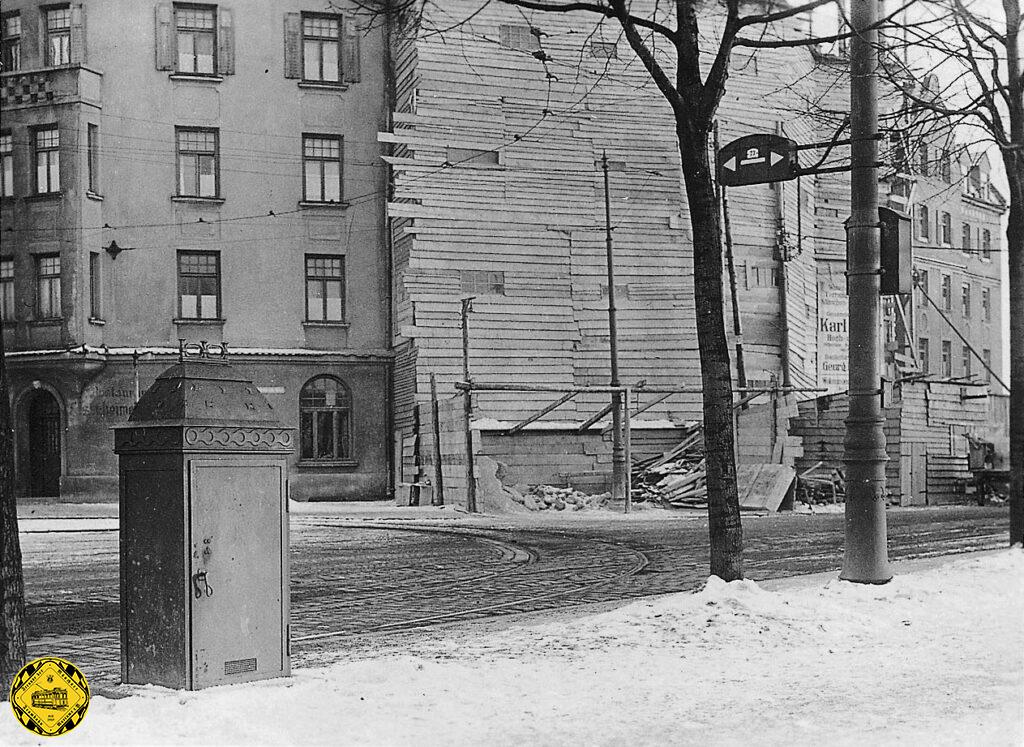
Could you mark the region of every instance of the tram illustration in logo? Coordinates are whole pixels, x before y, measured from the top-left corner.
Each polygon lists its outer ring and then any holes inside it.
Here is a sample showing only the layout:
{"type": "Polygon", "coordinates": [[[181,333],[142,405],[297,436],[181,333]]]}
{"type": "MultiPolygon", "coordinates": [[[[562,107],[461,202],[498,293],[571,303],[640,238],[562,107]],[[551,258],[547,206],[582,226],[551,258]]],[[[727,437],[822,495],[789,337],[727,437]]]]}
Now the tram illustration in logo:
{"type": "Polygon", "coordinates": [[[33,708],[52,710],[66,710],[68,706],[68,694],[65,688],[55,687],[49,690],[39,690],[31,693],[31,701],[33,708]]]}
{"type": "Polygon", "coordinates": [[[10,692],[10,703],[17,720],[27,729],[41,736],[57,736],[73,729],[84,719],[90,700],[90,690],[86,679],[82,672],[72,663],[56,657],[46,657],[30,662],[18,672],[13,681],[10,692]]]}

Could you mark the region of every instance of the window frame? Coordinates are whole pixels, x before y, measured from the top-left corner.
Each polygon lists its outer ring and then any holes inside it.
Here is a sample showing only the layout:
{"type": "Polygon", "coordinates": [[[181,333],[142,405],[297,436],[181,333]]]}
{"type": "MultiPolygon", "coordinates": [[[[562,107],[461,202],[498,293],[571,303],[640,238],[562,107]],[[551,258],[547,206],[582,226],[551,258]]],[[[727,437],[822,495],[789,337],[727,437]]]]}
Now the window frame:
{"type": "Polygon", "coordinates": [[[974,254],[972,230],[972,226],[966,222],[962,222],[962,245],[961,249],[963,254],[970,255],[974,254]]]}
{"type": "Polygon", "coordinates": [[[942,377],[947,379],[952,377],[952,340],[941,340],[941,355],[942,377]]]}
{"type": "Polygon", "coordinates": [[[299,456],[300,464],[309,465],[354,465],[353,452],[353,401],[351,390],[343,379],[323,373],[310,379],[301,388],[299,394],[299,456]],[[307,400],[316,390],[314,386],[318,381],[331,381],[335,386],[335,404],[308,404],[307,400]],[[320,440],[321,415],[330,414],[332,433],[332,447],[330,453],[318,455],[320,440]],[[343,400],[339,405],[337,396],[339,392],[343,394],[343,400]],[[342,425],[337,421],[340,417],[345,418],[342,425]]]}
{"type": "Polygon", "coordinates": [[[928,374],[930,369],[930,363],[929,359],[930,355],[930,340],[926,337],[918,337],[918,361],[920,368],[921,374],[928,374]]]}
{"type": "Polygon", "coordinates": [[[14,189],[14,162],[13,133],[9,130],[2,130],[0,133],[0,198],[11,197],[15,196],[14,189]]]}
{"type": "Polygon", "coordinates": [[[991,289],[986,287],[981,290],[982,321],[986,323],[991,323],[992,319],[991,289]]]}
{"type": "Polygon", "coordinates": [[[992,380],[991,370],[992,366],[992,360],[991,349],[987,348],[983,348],[982,350],[983,370],[984,380],[986,384],[991,384],[992,380]]]}
{"type": "Polygon", "coordinates": [[[20,10],[0,14],[0,66],[3,72],[15,72],[21,70],[21,42],[23,30],[20,10]],[[8,34],[8,21],[17,20],[18,34],[8,34]]]}
{"type": "Polygon", "coordinates": [[[13,323],[16,318],[16,298],[15,294],[16,286],[16,264],[14,256],[0,256],[0,315],[4,323],[13,323]]]}
{"type": "Polygon", "coordinates": [[[174,43],[173,49],[174,57],[174,72],[182,75],[208,77],[213,78],[218,77],[219,51],[218,5],[214,4],[190,3],[173,3],[172,12],[174,43]],[[200,71],[198,62],[200,57],[196,54],[195,35],[211,36],[211,68],[209,72],[200,71]],[[182,26],[179,20],[179,11],[192,11],[209,12],[212,17],[212,24],[209,29],[198,26],[182,26]],[[181,38],[183,33],[193,35],[192,46],[192,70],[182,69],[181,64],[181,38]]]}
{"type": "Polygon", "coordinates": [[[502,296],[506,295],[506,289],[505,272],[500,270],[462,269],[459,276],[461,294],[494,295],[502,296]]]}
{"type": "Polygon", "coordinates": [[[176,167],[177,175],[175,196],[180,198],[197,199],[220,199],[220,176],[219,129],[215,128],[184,126],[175,126],[176,167]],[[182,135],[190,133],[213,134],[213,147],[212,151],[213,163],[214,191],[210,195],[202,194],[201,181],[201,170],[199,156],[212,155],[210,151],[192,150],[182,150],[182,135]],[[183,156],[196,156],[194,176],[197,194],[185,194],[184,189],[183,156]]]}
{"type": "Polygon", "coordinates": [[[35,275],[35,320],[40,321],[46,321],[63,319],[61,286],[62,266],[60,252],[33,255],[35,275]],[[44,263],[50,260],[56,260],[56,271],[44,272],[44,263]],[[49,289],[47,297],[49,301],[48,308],[44,308],[43,301],[44,296],[43,292],[44,282],[49,289]]]}
{"type": "Polygon", "coordinates": [[[339,205],[344,203],[344,139],[343,135],[312,133],[304,132],[302,136],[302,202],[329,205],[339,205]],[[338,171],[338,200],[332,200],[325,199],[327,195],[327,180],[325,163],[337,163],[338,171]],[[337,158],[306,154],[313,140],[332,141],[337,147],[337,158]],[[320,197],[316,198],[310,195],[307,190],[308,186],[307,167],[313,164],[319,164],[320,190],[320,197]]]}
{"type": "Polygon", "coordinates": [[[87,186],[89,192],[96,195],[100,195],[100,154],[99,125],[94,123],[87,123],[87,186]]]}
{"type": "Polygon", "coordinates": [[[215,322],[223,320],[222,302],[222,272],[220,251],[190,250],[178,250],[176,256],[177,302],[177,319],[184,321],[199,322],[215,322]],[[203,311],[202,299],[203,294],[196,294],[196,316],[188,316],[184,315],[184,278],[208,278],[213,277],[215,281],[215,307],[213,316],[204,316],[203,311]],[[213,258],[215,266],[213,272],[184,272],[182,259],[189,256],[194,257],[213,258]]]}
{"type": "Polygon", "coordinates": [[[541,47],[538,36],[534,34],[529,24],[517,23],[510,23],[506,24],[499,24],[498,42],[500,47],[511,50],[529,53],[540,51],[541,47]],[[516,45],[524,39],[528,39],[528,43],[521,46],[516,45]]]}
{"type": "Polygon", "coordinates": [[[971,283],[963,283],[961,287],[961,297],[962,315],[966,318],[970,318],[971,314],[971,302],[972,300],[971,283]]]}
{"type": "Polygon", "coordinates": [[[992,252],[991,242],[991,237],[992,235],[990,229],[984,228],[982,231],[980,253],[983,260],[990,261],[992,252]]]}
{"type": "Polygon", "coordinates": [[[941,244],[945,246],[952,246],[952,215],[946,211],[941,211],[939,221],[939,239],[941,244]]]}
{"type": "Polygon", "coordinates": [[[309,12],[301,12],[300,17],[300,46],[301,82],[329,86],[344,86],[343,56],[344,17],[340,14],[309,12]],[[331,37],[327,35],[312,33],[307,33],[307,21],[334,21],[337,25],[337,37],[331,37]],[[307,56],[306,51],[307,41],[316,43],[318,47],[318,77],[313,78],[307,77],[307,56]],[[324,78],[324,46],[334,44],[336,57],[335,65],[336,79],[324,78]]]}
{"type": "Polygon", "coordinates": [[[60,164],[60,154],[61,144],[60,129],[57,123],[31,127],[33,166],[33,193],[37,195],[54,195],[61,193],[60,164]],[[40,188],[39,176],[40,154],[46,154],[46,191],[40,188]],[[56,135],[56,144],[40,148],[40,135],[53,131],[56,135]],[[52,184],[51,180],[54,170],[56,174],[56,185],[52,184]]]}
{"type": "Polygon", "coordinates": [[[918,148],[918,170],[921,176],[930,176],[930,161],[929,144],[926,142],[920,142],[918,148]]]}
{"type": "Polygon", "coordinates": [[[948,311],[952,311],[952,276],[944,273],[941,276],[941,286],[943,305],[944,310],[948,311]]]}
{"type": "Polygon", "coordinates": [[[964,343],[962,346],[962,353],[961,360],[964,378],[969,378],[972,374],[972,368],[971,361],[972,355],[970,347],[964,343]]]}
{"type": "Polygon", "coordinates": [[[346,324],[346,292],[345,255],[306,254],[304,258],[305,274],[305,323],[330,325],[334,324],[341,325],[346,324]],[[339,283],[340,291],[340,317],[336,319],[329,318],[329,311],[327,290],[328,284],[334,282],[339,283]],[[313,318],[310,313],[310,284],[319,284],[321,305],[321,318],[313,318]],[[338,263],[338,275],[315,274],[315,266],[311,267],[311,263],[324,260],[338,263]]]}
{"type": "Polygon", "coordinates": [[[930,211],[926,205],[921,204],[917,206],[918,216],[918,238],[924,241],[931,241],[930,228],[930,211]]]}
{"type": "Polygon", "coordinates": [[[89,261],[88,265],[89,275],[89,313],[90,320],[103,320],[102,287],[102,273],[101,256],[99,252],[89,252],[89,261]]]}
{"type": "Polygon", "coordinates": [[[40,7],[42,19],[41,20],[44,40],[44,59],[46,67],[59,67],[71,64],[71,44],[72,12],[70,3],[40,7]],[[66,12],[67,26],[56,29],[50,29],[50,14],[62,11],[66,12]],[[56,39],[63,39],[60,50],[60,60],[55,59],[52,42],[56,39]]]}

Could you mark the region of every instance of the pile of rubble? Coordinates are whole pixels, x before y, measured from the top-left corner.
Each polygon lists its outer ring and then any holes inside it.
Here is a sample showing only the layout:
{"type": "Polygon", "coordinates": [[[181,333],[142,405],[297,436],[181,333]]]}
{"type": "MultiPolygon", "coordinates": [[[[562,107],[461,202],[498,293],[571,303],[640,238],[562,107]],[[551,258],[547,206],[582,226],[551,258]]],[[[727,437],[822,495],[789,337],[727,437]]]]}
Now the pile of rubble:
{"type": "Polygon", "coordinates": [[[633,501],[647,501],[677,508],[704,507],[707,502],[707,493],[703,431],[701,426],[694,424],[686,433],[683,439],[676,447],[660,456],[634,462],[632,466],[633,501]]]}
{"type": "Polygon", "coordinates": [[[572,488],[561,488],[548,485],[531,486],[525,493],[514,493],[511,499],[532,511],[549,510],[563,511],[568,510],[596,509],[604,506],[610,499],[610,493],[604,493],[593,495],[588,495],[572,488]]]}

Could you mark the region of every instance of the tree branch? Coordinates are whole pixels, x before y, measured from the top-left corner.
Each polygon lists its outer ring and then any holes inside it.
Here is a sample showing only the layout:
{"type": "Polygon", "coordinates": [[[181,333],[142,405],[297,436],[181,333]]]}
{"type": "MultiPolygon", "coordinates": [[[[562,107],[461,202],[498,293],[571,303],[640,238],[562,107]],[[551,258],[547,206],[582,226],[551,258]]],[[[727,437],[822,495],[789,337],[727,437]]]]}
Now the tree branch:
{"type": "MultiPolygon", "coordinates": [[[[537,0],[498,0],[503,4],[539,11],[565,13],[578,11],[595,13],[610,18],[615,18],[621,20],[620,14],[610,6],[587,2],[548,3],[537,0]]],[[[623,11],[633,25],[649,29],[675,42],[675,32],[668,27],[653,20],[630,14],[625,8],[623,11]]]]}

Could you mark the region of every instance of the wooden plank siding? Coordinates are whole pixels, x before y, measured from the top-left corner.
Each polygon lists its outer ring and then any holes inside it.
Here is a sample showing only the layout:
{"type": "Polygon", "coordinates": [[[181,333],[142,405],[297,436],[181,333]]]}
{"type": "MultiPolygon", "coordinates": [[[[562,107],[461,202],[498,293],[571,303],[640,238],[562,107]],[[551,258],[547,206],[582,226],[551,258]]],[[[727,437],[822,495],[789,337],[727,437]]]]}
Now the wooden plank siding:
{"type": "MultiPolygon", "coordinates": [[[[469,23],[439,35],[396,41],[395,68],[401,115],[381,140],[393,144],[391,217],[394,247],[396,342],[410,345],[395,362],[414,369],[401,375],[405,396],[396,398],[396,409],[426,403],[429,375],[436,374],[441,397],[451,396],[462,375],[461,298],[475,296],[470,317],[470,366],[473,379],[490,382],[577,385],[607,384],[609,378],[603,175],[598,162],[607,153],[616,269],[620,380],[655,387],[691,385],[695,392],[673,396],[639,416],[648,420],[694,421],[701,416],[690,230],[673,119],[669,108],[624,40],[618,40],[618,59],[596,59],[584,48],[593,19],[587,14],[531,14],[550,60],[546,66],[527,51],[501,47],[499,26],[526,23],[516,10],[495,4],[483,8],[469,23]],[[502,287],[491,292],[465,281],[470,273],[496,273],[502,287]],[[480,162],[467,157],[471,148],[481,152],[480,162]]],[[[816,385],[816,292],[813,237],[815,206],[813,184],[805,180],[798,198],[796,182],[783,185],[784,214],[780,227],[769,185],[729,190],[738,268],[778,265],[780,228],[787,241],[791,373],[795,386],[816,385]]],[[[720,119],[722,143],[755,132],[773,132],[783,120],[790,136],[802,140],[812,129],[765,99],[766,89],[798,99],[787,87],[813,66],[809,51],[784,49],[760,51],[754,64],[743,54],[732,72],[720,119]]],[[[750,287],[741,275],[740,302],[751,379],[781,378],[780,306],[777,287],[750,287]]],[[[543,394],[483,393],[474,398],[476,417],[516,422],[557,397],[543,394]]],[[[547,418],[580,422],[606,404],[609,395],[579,395],[547,418]]],[[[481,4],[458,0],[445,4],[444,17],[465,18],[481,4]]],[[[407,435],[413,416],[396,412],[399,431],[407,435]]],[[[605,42],[617,38],[605,27],[605,42]]]]}
{"type": "MultiPolygon", "coordinates": [[[[982,391],[980,386],[966,386],[944,382],[907,381],[895,386],[892,404],[884,409],[886,448],[889,459],[886,465],[887,488],[891,495],[899,496],[902,491],[900,472],[901,454],[911,454],[909,444],[920,444],[927,459],[927,504],[937,504],[963,500],[962,480],[966,478],[967,441],[963,434],[977,435],[985,431],[989,407],[985,399],[965,399],[964,395],[982,391]]],[[[798,416],[790,421],[791,433],[803,440],[803,453],[795,462],[798,473],[822,462],[822,469],[843,468],[842,449],[849,398],[843,393],[828,395],[800,403],[798,416]]]]}

